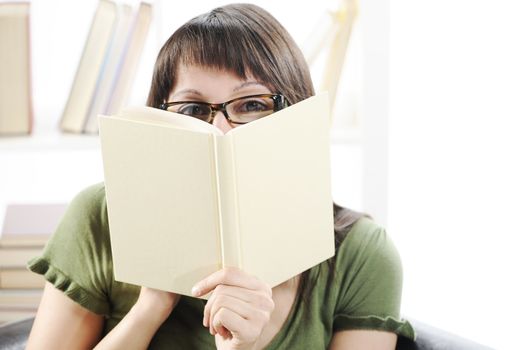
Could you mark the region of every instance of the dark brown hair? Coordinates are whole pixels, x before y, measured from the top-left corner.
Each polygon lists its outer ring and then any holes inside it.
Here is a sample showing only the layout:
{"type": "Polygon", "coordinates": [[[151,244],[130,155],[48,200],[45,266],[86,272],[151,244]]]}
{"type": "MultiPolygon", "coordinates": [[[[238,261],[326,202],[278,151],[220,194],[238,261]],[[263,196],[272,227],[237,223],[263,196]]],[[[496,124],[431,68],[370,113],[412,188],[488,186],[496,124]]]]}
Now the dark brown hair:
{"type": "Polygon", "coordinates": [[[178,68],[182,65],[193,65],[229,71],[244,79],[250,74],[276,92],[284,95],[291,105],[314,95],[314,90],[307,64],[300,50],[284,27],[266,11],[256,5],[246,4],[233,4],[218,8],[190,20],[173,33],[161,49],[157,59],[147,104],[152,107],[158,107],[165,100],[176,83],[178,68]]]}
{"type": "MultiPolygon", "coordinates": [[[[243,79],[251,75],[260,82],[268,86],[273,92],[283,94],[291,105],[314,95],[314,90],[308,66],[301,51],[285,28],[269,13],[256,5],[248,4],[233,4],[218,8],[192,19],[175,31],[160,50],[154,70],[152,82],[147,104],[156,108],[165,101],[176,84],[178,68],[182,65],[191,65],[228,71],[243,79]]],[[[335,241],[337,248],[359,214],[334,204],[335,241]]],[[[306,302],[319,273],[319,269],[311,275],[309,270],[301,274],[297,295],[306,302]]],[[[334,274],[334,258],[329,261],[330,273],[334,274]]]]}

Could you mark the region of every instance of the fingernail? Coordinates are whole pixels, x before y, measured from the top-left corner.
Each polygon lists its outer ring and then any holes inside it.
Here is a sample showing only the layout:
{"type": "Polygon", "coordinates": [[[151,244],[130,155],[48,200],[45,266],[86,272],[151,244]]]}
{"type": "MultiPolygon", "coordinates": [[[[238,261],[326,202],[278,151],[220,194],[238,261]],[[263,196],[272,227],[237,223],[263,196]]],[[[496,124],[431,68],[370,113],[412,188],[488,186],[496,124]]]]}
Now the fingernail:
{"type": "Polygon", "coordinates": [[[198,296],[200,294],[200,290],[197,286],[193,286],[195,287],[192,287],[191,292],[193,296],[198,296]]]}

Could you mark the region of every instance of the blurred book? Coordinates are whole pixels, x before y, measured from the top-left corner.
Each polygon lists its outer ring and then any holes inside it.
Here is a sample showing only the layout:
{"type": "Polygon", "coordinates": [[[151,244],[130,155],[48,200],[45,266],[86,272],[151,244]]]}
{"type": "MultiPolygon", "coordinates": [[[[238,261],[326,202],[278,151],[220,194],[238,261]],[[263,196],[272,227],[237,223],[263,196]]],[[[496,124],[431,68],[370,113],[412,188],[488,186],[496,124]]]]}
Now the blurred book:
{"type": "Polygon", "coordinates": [[[5,289],[0,291],[0,310],[10,308],[16,308],[37,309],[41,299],[43,291],[39,289],[5,289]]]}
{"type": "Polygon", "coordinates": [[[84,48],[63,114],[61,119],[60,126],[63,131],[74,132],[82,132],[84,127],[86,117],[96,90],[98,79],[103,67],[104,60],[113,35],[115,25],[117,16],[117,6],[113,1],[107,0],[100,0],[96,11],[92,21],[91,26],[84,48]]]}
{"type": "Polygon", "coordinates": [[[44,288],[45,280],[43,276],[35,273],[25,268],[13,269],[6,269],[0,268],[0,289],[40,289],[44,288]]]}
{"type": "Polygon", "coordinates": [[[29,134],[32,129],[33,116],[31,90],[30,35],[30,2],[8,2],[0,4],[0,135],[16,135],[29,134]]]}
{"type": "Polygon", "coordinates": [[[12,204],[7,206],[2,231],[0,237],[0,254],[4,250],[18,248],[34,247],[39,248],[43,247],[56,228],[60,220],[66,209],[66,204],[12,204]]]}
{"type": "Polygon", "coordinates": [[[152,9],[150,4],[142,3],[134,10],[130,5],[109,0],[100,0],[92,22],[90,30],[61,120],[60,126],[63,131],[78,133],[98,133],[98,127],[97,114],[106,114],[110,111],[119,110],[126,101],[130,91],[144,46],[151,21],[152,9]]]}
{"type": "Polygon", "coordinates": [[[29,260],[35,257],[40,255],[43,247],[29,247],[15,248],[17,247],[6,248],[2,247],[0,250],[0,268],[25,268],[29,260]]]}
{"type": "Polygon", "coordinates": [[[55,230],[66,209],[66,204],[13,204],[6,207],[5,217],[0,238],[0,324],[34,316],[38,307],[45,281],[43,276],[29,271],[26,267],[29,260],[40,255],[47,241],[55,230]]]}
{"type": "Polygon", "coordinates": [[[118,79],[116,79],[112,90],[112,94],[106,109],[100,113],[112,115],[118,113],[125,103],[131,89],[140,58],[145,44],[151,21],[152,13],[152,5],[142,2],[138,8],[134,22],[128,37],[126,54],[124,55],[118,79]]]}
{"type": "Polygon", "coordinates": [[[133,16],[132,7],[127,4],[119,4],[117,7],[117,23],[112,37],[110,46],[106,53],[102,70],[99,76],[96,90],[91,103],[84,128],[85,133],[98,133],[98,126],[97,115],[105,110],[111,96],[114,83],[118,78],[122,60],[126,52],[128,36],[130,27],[133,23],[133,16]]]}

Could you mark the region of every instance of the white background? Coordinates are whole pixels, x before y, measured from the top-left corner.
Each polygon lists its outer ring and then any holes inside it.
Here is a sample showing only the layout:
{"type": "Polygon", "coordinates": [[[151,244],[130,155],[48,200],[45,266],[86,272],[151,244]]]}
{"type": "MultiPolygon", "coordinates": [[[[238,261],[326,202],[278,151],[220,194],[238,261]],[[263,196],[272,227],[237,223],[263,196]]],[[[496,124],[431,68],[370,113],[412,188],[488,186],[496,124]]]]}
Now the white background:
{"type": "Polygon", "coordinates": [[[395,236],[404,261],[406,282],[404,296],[404,313],[501,349],[524,349],[524,316],[526,312],[526,146],[526,20],[526,2],[513,0],[489,1],[446,0],[434,1],[401,0],[391,3],[389,78],[389,126],[388,229],[395,236]]]}
{"type": "MultiPolygon", "coordinates": [[[[352,84],[344,87],[339,109],[341,114],[336,122],[340,129],[349,125],[342,110],[342,101],[353,101],[351,111],[364,109],[365,127],[362,137],[340,138],[333,147],[333,186],[335,199],[354,208],[367,210],[384,225],[398,246],[404,263],[405,281],[402,312],[406,315],[499,349],[517,349],[523,342],[526,286],[525,255],[526,169],[524,151],[526,147],[526,44],[526,4],[520,0],[482,1],[366,0],[361,5],[363,53],[352,65],[363,70],[363,83],[360,74],[347,71],[345,80],[363,84],[363,102],[353,100],[357,95],[352,84]]],[[[47,135],[47,130],[58,123],[97,1],[35,0],[33,4],[33,60],[35,112],[41,141],[19,143],[0,141],[0,208],[8,202],[36,202],[67,201],[82,187],[102,179],[97,141],[89,138],[81,142],[47,135]]],[[[155,22],[141,62],[130,103],[144,103],[154,59],[160,45],[174,29],[191,17],[223,3],[216,1],[158,1],[155,22]]],[[[315,3],[267,0],[254,2],[268,9],[287,27],[300,45],[306,43],[321,14],[336,1],[315,3]]]]}

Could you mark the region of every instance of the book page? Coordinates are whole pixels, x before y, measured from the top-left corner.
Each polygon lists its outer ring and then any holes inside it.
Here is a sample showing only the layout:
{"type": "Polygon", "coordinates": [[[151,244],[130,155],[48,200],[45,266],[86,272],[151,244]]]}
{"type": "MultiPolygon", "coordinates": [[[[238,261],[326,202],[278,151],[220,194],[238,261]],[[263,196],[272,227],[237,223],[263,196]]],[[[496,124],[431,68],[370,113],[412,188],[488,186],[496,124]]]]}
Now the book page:
{"type": "Polygon", "coordinates": [[[220,268],[221,264],[213,143],[213,135],[199,132],[191,132],[120,118],[104,117],[99,119],[113,259],[116,280],[189,295],[193,284],[220,268]]]}
{"type": "Polygon", "coordinates": [[[116,116],[112,116],[112,118],[119,118],[136,121],[153,125],[156,125],[193,131],[218,135],[223,135],[222,131],[211,124],[190,116],[171,112],[155,108],[143,106],[127,107],[124,111],[116,116]]]}
{"type": "Polygon", "coordinates": [[[237,190],[237,212],[239,224],[240,267],[274,286],[331,257],[334,253],[334,242],[332,200],[330,184],[330,172],[329,111],[327,95],[321,94],[289,107],[270,116],[231,131],[224,137],[231,137],[237,190]]]}

